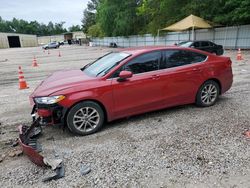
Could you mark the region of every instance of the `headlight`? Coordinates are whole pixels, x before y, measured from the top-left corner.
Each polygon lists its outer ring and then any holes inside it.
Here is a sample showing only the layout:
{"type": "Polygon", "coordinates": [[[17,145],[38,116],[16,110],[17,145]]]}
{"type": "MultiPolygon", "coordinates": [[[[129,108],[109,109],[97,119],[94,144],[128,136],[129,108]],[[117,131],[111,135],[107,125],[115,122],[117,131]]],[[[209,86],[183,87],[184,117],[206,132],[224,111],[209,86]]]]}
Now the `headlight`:
{"type": "Polygon", "coordinates": [[[65,98],[65,96],[61,95],[59,96],[44,97],[40,97],[34,98],[35,102],[39,104],[53,104],[57,103],[65,98]]]}

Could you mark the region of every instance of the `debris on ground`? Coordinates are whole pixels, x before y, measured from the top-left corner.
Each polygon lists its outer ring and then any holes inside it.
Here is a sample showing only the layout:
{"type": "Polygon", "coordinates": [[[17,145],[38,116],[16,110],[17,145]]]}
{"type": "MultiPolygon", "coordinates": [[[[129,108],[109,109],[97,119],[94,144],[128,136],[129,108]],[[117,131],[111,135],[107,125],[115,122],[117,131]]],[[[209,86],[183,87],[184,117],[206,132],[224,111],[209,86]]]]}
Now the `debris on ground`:
{"type": "Polygon", "coordinates": [[[52,170],[54,170],[60,166],[62,162],[62,160],[60,159],[54,159],[48,158],[44,158],[43,160],[44,164],[52,168],[52,170]]]}
{"type": "Polygon", "coordinates": [[[56,174],[43,179],[43,180],[41,181],[46,182],[53,180],[56,180],[61,178],[65,176],[65,168],[63,164],[64,163],[60,163],[60,164],[55,170],[56,174]]]}
{"type": "Polygon", "coordinates": [[[23,153],[21,149],[15,149],[10,151],[9,150],[8,156],[10,157],[21,156],[23,153]]]}
{"type": "MultiPolygon", "coordinates": [[[[60,178],[64,177],[65,173],[65,169],[62,160],[57,158],[56,159],[43,157],[40,153],[42,152],[42,148],[41,144],[38,143],[38,138],[41,134],[42,133],[42,129],[39,122],[40,122],[40,118],[36,118],[38,119],[34,119],[33,123],[29,126],[24,126],[20,125],[19,128],[19,136],[20,144],[24,153],[29,157],[32,162],[39,166],[45,166],[49,167],[57,173],[41,180],[44,182],[60,179],[60,178]]],[[[12,152],[11,155],[15,155],[12,152]]]]}
{"type": "Polygon", "coordinates": [[[18,139],[17,138],[15,139],[10,139],[3,144],[8,145],[12,147],[16,147],[18,144],[18,139]]]}
{"type": "Polygon", "coordinates": [[[0,163],[3,162],[4,158],[5,160],[6,154],[5,156],[4,154],[0,156],[0,163]]]}
{"type": "Polygon", "coordinates": [[[80,171],[81,175],[85,175],[89,173],[91,170],[90,166],[82,164],[80,168],[80,171]]]}
{"type": "Polygon", "coordinates": [[[54,137],[52,135],[51,137],[49,137],[45,140],[54,140],[54,137]]]}

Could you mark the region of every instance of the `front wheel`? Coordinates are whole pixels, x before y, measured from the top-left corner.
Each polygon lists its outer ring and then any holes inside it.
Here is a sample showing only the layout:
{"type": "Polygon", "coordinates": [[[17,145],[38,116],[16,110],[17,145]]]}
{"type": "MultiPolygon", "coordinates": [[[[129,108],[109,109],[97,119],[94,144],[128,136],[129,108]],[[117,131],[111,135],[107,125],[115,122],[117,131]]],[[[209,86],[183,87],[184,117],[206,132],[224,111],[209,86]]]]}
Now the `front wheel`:
{"type": "Polygon", "coordinates": [[[212,80],[208,80],[201,86],[197,94],[196,99],[196,103],[198,106],[207,107],[211,106],[215,104],[218,98],[220,91],[219,84],[212,80]]]}
{"type": "Polygon", "coordinates": [[[67,116],[67,124],[70,130],[74,133],[80,135],[88,135],[96,132],[103,126],[104,120],[104,113],[102,109],[97,103],[90,101],[85,101],[80,103],[79,103],[72,108],[70,110],[67,116]]]}

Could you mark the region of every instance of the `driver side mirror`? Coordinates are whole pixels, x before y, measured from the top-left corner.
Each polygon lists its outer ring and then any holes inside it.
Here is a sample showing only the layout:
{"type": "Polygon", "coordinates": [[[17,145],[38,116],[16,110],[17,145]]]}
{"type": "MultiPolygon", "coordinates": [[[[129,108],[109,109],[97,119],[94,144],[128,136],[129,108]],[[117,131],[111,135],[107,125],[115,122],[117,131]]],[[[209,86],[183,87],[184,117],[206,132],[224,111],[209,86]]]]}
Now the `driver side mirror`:
{"type": "Polygon", "coordinates": [[[119,81],[123,81],[127,79],[132,77],[133,73],[130,71],[121,71],[119,74],[118,82],[119,81]]]}

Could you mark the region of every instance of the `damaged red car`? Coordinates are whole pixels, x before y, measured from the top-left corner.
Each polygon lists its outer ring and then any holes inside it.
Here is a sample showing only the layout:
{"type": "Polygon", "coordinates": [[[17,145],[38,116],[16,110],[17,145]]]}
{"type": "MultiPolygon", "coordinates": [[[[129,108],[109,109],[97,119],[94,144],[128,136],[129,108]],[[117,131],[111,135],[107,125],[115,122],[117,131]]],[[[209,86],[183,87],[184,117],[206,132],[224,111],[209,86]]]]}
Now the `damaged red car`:
{"type": "Polygon", "coordinates": [[[40,84],[30,96],[31,103],[34,105],[32,114],[37,114],[40,118],[40,124],[45,125],[61,124],[68,126],[69,130],[78,135],[87,135],[98,131],[105,123],[116,119],[174,106],[193,103],[203,107],[211,106],[215,104],[219,96],[229,90],[233,81],[233,77],[230,58],[226,57],[219,57],[210,53],[194,49],[174,46],[176,47],[157,47],[130,49],[125,49],[120,51],[109,53],[78,70],[71,70],[56,72],[50,76],[40,84]]]}

